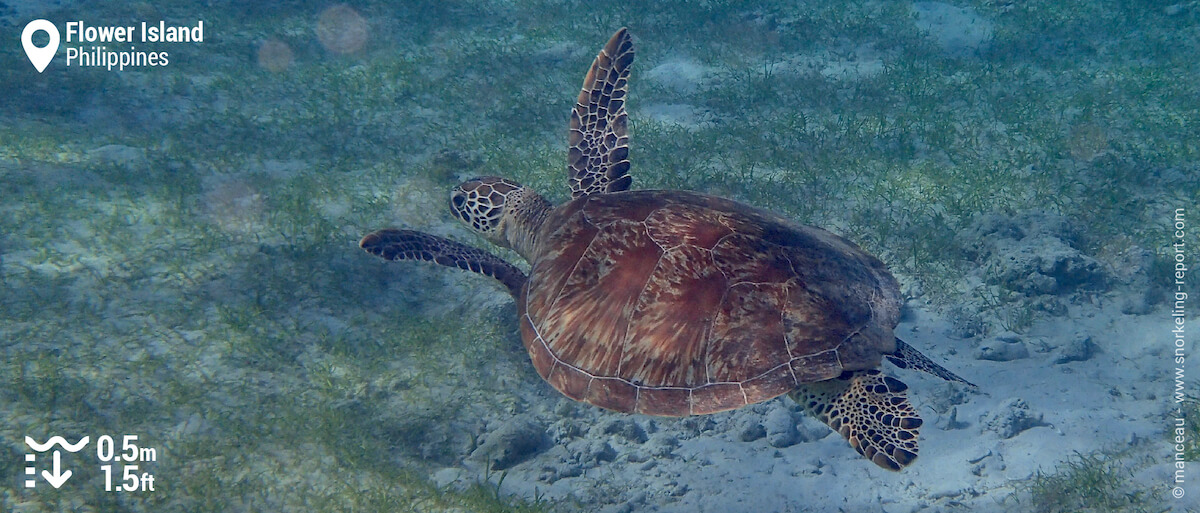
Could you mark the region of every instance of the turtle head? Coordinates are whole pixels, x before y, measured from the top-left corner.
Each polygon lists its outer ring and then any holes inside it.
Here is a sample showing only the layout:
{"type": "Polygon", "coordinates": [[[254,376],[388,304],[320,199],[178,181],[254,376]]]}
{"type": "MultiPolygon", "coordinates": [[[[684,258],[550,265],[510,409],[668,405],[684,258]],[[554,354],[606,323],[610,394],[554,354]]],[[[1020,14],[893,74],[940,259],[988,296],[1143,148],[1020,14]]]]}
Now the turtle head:
{"type": "Polygon", "coordinates": [[[497,177],[480,177],[461,183],[452,190],[450,197],[450,207],[454,216],[495,244],[513,249],[529,260],[534,245],[534,236],[551,208],[550,204],[534,191],[514,181],[497,177]]]}

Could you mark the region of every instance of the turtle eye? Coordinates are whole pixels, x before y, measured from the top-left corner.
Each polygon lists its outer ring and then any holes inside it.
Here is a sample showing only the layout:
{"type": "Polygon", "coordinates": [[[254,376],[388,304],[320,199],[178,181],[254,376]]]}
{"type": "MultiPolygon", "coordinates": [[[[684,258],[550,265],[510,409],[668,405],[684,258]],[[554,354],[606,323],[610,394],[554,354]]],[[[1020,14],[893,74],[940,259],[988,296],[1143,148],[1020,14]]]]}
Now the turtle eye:
{"type": "Polygon", "coordinates": [[[451,197],[452,204],[455,209],[461,209],[467,200],[460,194],[456,194],[451,197]]]}

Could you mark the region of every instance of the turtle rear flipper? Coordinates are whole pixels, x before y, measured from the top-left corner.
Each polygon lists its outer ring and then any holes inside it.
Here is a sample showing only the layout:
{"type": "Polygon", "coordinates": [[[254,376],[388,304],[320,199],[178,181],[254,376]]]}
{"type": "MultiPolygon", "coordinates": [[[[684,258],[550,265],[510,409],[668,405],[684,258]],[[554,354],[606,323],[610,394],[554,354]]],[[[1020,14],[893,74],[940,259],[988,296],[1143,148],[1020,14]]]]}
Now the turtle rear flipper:
{"type": "Polygon", "coordinates": [[[848,372],[834,379],[801,385],[788,394],[798,403],[845,438],[855,450],[882,468],[896,472],[913,462],[918,454],[918,435],[922,420],[908,401],[906,395],[907,386],[898,380],[884,375],[878,370],[869,370],[848,372]]]}
{"type": "Polygon", "coordinates": [[[963,383],[974,389],[978,389],[976,385],[964,379],[930,359],[911,346],[900,339],[896,337],[896,350],[894,354],[885,355],[890,362],[900,368],[919,370],[934,375],[947,381],[963,383]]]}
{"type": "Polygon", "coordinates": [[[483,274],[496,279],[505,285],[514,298],[519,298],[527,277],[520,269],[497,256],[489,252],[441,237],[417,231],[394,229],[383,229],[364,236],[359,243],[360,247],[370,253],[388,260],[422,260],[483,274]]]}

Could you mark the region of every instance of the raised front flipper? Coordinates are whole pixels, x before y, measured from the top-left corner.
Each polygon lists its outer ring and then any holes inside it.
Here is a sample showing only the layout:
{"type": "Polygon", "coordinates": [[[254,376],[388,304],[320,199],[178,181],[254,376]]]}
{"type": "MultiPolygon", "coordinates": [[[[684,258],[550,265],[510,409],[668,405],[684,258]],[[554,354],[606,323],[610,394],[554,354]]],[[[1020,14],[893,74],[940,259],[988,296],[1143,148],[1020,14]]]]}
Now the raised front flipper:
{"type": "Polygon", "coordinates": [[[571,115],[569,134],[568,166],[569,184],[573,198],[599,193],[619,192],[629,189],[632,180],[629,174],[627,120],[624,104],[626,97],[630,67],[634,59],[632,40],[623,27],[616,32],[597,56],[584,80],[581,92],[571,115]]]}
{"type": "Polygon", "coordinates": [[[388,260],[422,260],[483,274],[496,279],[506,286],[514,298],[519,298],[527,277],[520,269],[497,256],[486,251],[437,236],[412,230],[384,229],[365,235],[360,242],[360,247],[370,253],[388,260]]]}

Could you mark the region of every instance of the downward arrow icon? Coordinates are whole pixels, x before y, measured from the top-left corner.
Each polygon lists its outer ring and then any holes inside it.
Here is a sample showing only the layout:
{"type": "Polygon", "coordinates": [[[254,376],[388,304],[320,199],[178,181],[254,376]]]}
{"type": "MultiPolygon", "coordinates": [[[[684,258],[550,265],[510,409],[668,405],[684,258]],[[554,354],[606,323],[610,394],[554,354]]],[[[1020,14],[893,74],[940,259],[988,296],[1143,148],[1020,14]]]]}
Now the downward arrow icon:
{"type": "Polygon", "coordinates": [[[60,473],[60,453],[56,449],[53,453],[53,473],[44,469],[41,473],[44,479],[55,488],[57,489],[69,479],[72,473],[71,469],[60,473]]]}

